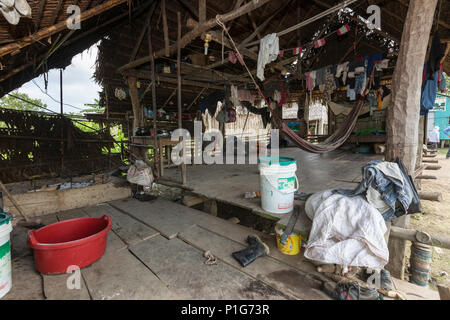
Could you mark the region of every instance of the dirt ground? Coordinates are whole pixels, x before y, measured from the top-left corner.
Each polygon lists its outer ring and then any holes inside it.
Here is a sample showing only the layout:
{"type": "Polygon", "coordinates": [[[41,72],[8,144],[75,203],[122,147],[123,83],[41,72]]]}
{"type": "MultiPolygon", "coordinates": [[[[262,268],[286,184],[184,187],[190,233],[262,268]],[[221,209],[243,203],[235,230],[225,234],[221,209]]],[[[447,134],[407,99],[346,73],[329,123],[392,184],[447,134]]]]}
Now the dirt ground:
{"type": "MultiPolygon", "coordinates": [[[[433,192],[440,192],[443,197],[443,202],[435,202],[423,200],[421,201],[424,213],[420,214],[416,214],[411,217],[411,228],[425,231],[434,234],[450,235],[450,159],[445,159],[446,149],[441,149],[435,159],[439,159],[439,165],[443,167],[439,170],[426,170],[425,175],[434,175],[438,178],[435,180],[428,179],[422,181],[422,191],[433,192]]],[[[434,247],[433,251],[430,287],[435,289],[437,283],[450,284],[450,250],[434,247]]],[[[407,255],[409,258],[409,247],[407,255]]]]}

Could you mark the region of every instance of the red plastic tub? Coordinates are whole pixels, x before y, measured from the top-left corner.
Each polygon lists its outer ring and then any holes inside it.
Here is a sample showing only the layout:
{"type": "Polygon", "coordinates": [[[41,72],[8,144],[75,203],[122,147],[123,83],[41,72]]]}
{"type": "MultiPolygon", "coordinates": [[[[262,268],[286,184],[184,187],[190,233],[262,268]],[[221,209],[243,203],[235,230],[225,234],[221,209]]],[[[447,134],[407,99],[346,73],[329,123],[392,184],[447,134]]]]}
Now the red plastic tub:
{"type": "Polygon", "coordinates": [[[91,217],[79,218],[61,221],[41,228],[37,230],[32,230],[28,231],[28,246],[34,249],[34,257],[36,269],[43,274],[57,274],[66,273],[69,266],[78,266],[80,269],[89,265],[101,258],[105,251],[107,239],[107,233],[111,229],[112,221],[109,216],[105,215],[98,218],[91,217]]]}

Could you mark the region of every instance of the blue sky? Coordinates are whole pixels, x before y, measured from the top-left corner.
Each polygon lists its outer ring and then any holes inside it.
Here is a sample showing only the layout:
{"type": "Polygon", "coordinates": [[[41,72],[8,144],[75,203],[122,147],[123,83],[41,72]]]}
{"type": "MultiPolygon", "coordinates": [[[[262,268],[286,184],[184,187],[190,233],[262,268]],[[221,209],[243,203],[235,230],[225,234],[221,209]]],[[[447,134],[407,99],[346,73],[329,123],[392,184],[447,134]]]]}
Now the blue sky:
{"type": "MultiPolygon", "coordinates": [[[[85,109],[84,103],[93,103],[95,99],[99,97],[100,86],[96,83],[92,77],[95,70],[95,64],[97,53],[97,47],[96,45],[73,57],[71,65],[67,67],[63,72],[63,102],[73,106],[64,105],[64,113],[75,112],[80,112],[75,107],[85,109]]],[[[53,69],[48,74],[48,82],[47,93],[57,101],[57,102],[42,92],[38,87],[45,91],[44,79],[43,76],[34,79],[35,84],[31,81],[25,84],[16,91],[27,94],[32,98],[41,99],[51,110],[59,112],[60,108],[59,101],[60,97],[60,86],[59,69],[53,69]]]]}

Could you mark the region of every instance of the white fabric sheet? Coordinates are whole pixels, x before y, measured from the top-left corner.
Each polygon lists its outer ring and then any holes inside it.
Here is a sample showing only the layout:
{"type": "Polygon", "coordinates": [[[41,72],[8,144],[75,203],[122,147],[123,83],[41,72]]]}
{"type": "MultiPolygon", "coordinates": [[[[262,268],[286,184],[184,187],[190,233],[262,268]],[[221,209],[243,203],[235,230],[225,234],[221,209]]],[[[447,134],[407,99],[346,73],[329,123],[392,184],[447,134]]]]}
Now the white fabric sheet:
{"type": "Polygon", "coordinates": [[[362,197],[348,197],[337,194],[332,194],[331,189],[311,196],[306,203],[306,213],[313,222],[305,253],[306,258],[324,263],[375,268],[382,268],[389,262],[389,253],[384,236],[387,230],[385,222],[381,214],[362,197]]]}

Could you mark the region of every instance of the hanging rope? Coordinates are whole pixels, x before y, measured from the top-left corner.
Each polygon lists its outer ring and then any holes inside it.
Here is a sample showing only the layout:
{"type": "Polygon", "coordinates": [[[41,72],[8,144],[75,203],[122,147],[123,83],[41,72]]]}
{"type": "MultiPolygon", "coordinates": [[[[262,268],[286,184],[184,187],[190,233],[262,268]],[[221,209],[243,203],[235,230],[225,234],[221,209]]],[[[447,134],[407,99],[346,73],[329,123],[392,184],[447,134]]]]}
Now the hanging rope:
{"type": "MultiPolygon", "coordinates": [[[[272,117],[285,135],[299,148],[308,152],[320,154],[332,151],[344,144],[352,132],[356,124],[360,112],[364,104],[364,102],[368,89],[370,83],[373,76],[373,72],[375,68],[373,68],[369,79],[358,101],[353,108],[337,131],[336,131],[321,144],[313,144],[301,138],[286,125],[278,116],[275,112],[271,112],[272,117]]],[[[236,52],[243,57],[240,53],[234,41],[228,32],[223,22],[221,22],[219,16],[216,16],[216,20],[219,26],[223,28],[224,32],[226,33],[236,52]]],[[[270,105],[261,90],[243,59],[242,60],[245,68],[256,87],[260,95],[269,107],[270,105]]]]}

